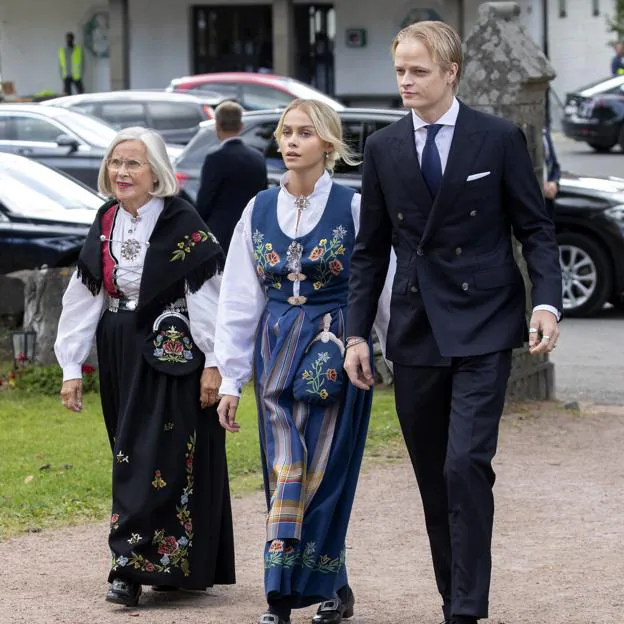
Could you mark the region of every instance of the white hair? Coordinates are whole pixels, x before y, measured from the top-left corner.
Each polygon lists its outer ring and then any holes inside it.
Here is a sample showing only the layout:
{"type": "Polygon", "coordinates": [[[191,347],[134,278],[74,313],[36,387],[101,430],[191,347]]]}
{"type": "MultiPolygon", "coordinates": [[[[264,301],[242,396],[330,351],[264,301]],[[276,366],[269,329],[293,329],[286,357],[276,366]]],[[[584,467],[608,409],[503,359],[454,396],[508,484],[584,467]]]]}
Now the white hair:
{"type": "Polygon", "coordinates": [[[107,162],[115,148],[122,142],[136,140],[141,141],[145,147],[149,164],[156,179],[155,187],[149,194],[155,197],[167,197],[176,195],[178,191],[178,186],[175,174],[168,156],[165,143],[160,134],[153,130],[138,126],[125,128],[117,134],[107,149],[105,156],[100,166],[98,178],[98,190],[109,197],[114,195],[108,172],[107,162]]]}

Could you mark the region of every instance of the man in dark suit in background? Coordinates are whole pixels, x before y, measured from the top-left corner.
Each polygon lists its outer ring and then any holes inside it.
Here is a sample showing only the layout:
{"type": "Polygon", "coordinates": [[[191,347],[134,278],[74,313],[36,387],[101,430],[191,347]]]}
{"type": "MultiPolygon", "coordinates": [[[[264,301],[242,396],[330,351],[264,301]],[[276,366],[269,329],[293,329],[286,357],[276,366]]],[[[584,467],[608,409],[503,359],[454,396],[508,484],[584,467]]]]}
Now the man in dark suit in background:
{"type": "Polygon", "coordinates": [[[399,33],[392,44],[395,70],[404,105],[411,110],[404,118],[372,135],[365,144],[360,227],[351,264],[345,367],[353,384],[366,390],[373,383],[367,342],[386,275],[391,246],[396,250],[397,264],[391,300],[386,357],[394,363],[396,409],[421,493],[437,584],[442,597],[445,623],[472,624],[487,616],[491,566],[491,542],[494,507],[492,491],[495,476],[491,463],[496,451],[499,422],[503,408],[513,349],[522,345],[527,336],[524,283],[513,256],[512,231],[521,243],[532,283],[533,310],[528,336],[531,353],[549,352],[557,342],[562,283],[554,225],[547,212],[522,131],[511,122],[473,110],[455,99],[463,62],[460,36],[447,23],[426,21],[412,24],[399,33]]]}
{"type": "Polygon", "coordinates": [[[544,195],[547,209],[549,210],[550,217],[554,219],[555,206],[554,201],[559,191],[559,183],[561,176],[561,168],[558,160],[549,127],[545,127],[542,132],[544,156],[544,195]]]}
{"type": "Polygon", "coordinates": [[[196,208],[219,242],[226,254],[236,224],[249,200],[267,187],[267,172],[264,157],[259,151],[246,146],[239,136],[243,127],[242,120],[243,109],[239,104],[229,101],[220,104],[215,111],[216,132],[221,144],[206,155],[202,169],[200,186],[196,202],[196,208]]]}

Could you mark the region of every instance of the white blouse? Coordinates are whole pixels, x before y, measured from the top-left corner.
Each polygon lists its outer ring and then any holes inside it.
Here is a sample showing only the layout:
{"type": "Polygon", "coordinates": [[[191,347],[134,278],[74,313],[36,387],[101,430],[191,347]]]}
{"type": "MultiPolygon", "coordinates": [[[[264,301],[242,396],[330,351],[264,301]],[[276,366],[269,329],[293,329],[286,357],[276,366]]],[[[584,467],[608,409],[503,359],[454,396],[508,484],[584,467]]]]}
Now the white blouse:
{"type": "MultiPolygon", "coordinates": [[[[107,295],[103,287],[98,295],[94,297],[74,272],[62,300],[62,311],[59,321],[56,341],[54,347],[57,359],[63,370],[63,381],[81,378],[81,368],[91,349],[99,320],[106,307],[107,295]]],[[[116,281],[119,288],[127,298],[138,299],[145,257],[151,236],[157,221],[164,207],[164,201],[159,198],[153,198],[139,209],[136,218],[122,208],[118,211],[112,234],[112,252],[117,262],[116,281]],[[121,246],[128,238],[135,238],[140,244],[137,255],[132,259],[125,258],[121,253],[121,246]]],[[[186,297],[191,333],[197,345],[206,356],[205,367],[217,366],[214,351],[215,322],[221,281],[221,275],[215,275],[195,293],[187,293],[186,297]]]]}
{"type": "MultiPolygon", "coordinates": [[[[222,378],[220,394],[239,396],[242,386],[251,378],[256,333],[266,302],[265,290],[257,275],[253,247],[251,226],[254,203],[254,197],[246,207],[233,233],[224,270],[216,324],[215,355],[222,378]]],[[[286,235],[292,238],[304,236],[313,230],[321,218],[331,190],[332,180],[327,172],[318,180],[309,198],[309,203],[302,212],[297,226],[297,209],[294,203],[295,198],[287,189],[288,172],[282,176],[277,203],[277,215],[279,226],[286,235]]],[[[379,301],[375,329],[383,346],[384,354],[389,318],[390,290],[395,271],[396,259],[393,251],[385,286],[379,301]]],[[[352,200],[351,208],[356,234],[359,227],[360,195],[355,193],[352,200]]]]}

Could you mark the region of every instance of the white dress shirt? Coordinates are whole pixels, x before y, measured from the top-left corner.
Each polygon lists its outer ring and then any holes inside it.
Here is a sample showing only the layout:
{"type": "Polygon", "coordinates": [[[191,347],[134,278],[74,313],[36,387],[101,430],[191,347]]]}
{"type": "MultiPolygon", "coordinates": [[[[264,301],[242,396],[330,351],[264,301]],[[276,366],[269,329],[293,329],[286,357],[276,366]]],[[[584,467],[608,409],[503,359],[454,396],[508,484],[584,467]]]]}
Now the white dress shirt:
{"type": "MultiPolygon", "coordinates": [[[[454,97],[451,106],[435,123],[443,126],[438,132],[435,138],[435,143],[439,153],[443,174],[447,164],[460,107],[458,99],[454,97]]],[[[412,114],[415,136],[415,142],[419,164],[421,163],[423,150],[426,142],[427,134],[427,126],[430,124],[420,118],[412,108],[412,114]]],[[[546,304],[539,304],[534,307],[532,311],[544,310],[548,311],[555,315],[558,321],[560,318],[560,311],[554,307],[546,304]]]]}
{"type": "MultiPolygon", "coordinates": [[[[265,290],[257,275],[252,238],[252,216],[255,199],[254,197],[245,208],[232,236],[224,271],[216,324],[215,353],[218,367],[222,376],[221,395],[239,396],[241,387],[251,378],[257,328],[266,304],[265,290]]],[[[277,218],[279,226],[286,236],[293,238],[304,236],[312,231],[322,217],[332,185],[332,179],[327,172],[319,178],[309,198],[309,204],[302,212],[297,226],[297,210],[294,203],[295,197],[287,190],[288,172],[282,175],[277,203],[277,218]]],[[[392,280],[394,276],[396,258],[393,253],[384,289],[379,302],[375,328],[385,351],[392,280]]],[[[355,193],[352,200],[351,209],[356,233],[359,227],[360,195],[355,193]]]]}
{"type": "MultiPolygon", "coordinates": [[[[63,306],[54,347],[57,359],[63,370],[63,381],[81,378],[81,368],[91,349],[99,320],[105,308],[107,297],[103,286],[98,294],[94,297],[74,272],[63,297],[63,306]]],[[[164,201],[159,198],[154,198],[137,210],[137,219],[122,208],[118,211],[112,234],[112,253],[118,261],[116,283],[126,298],[138,299],[147,245],[159,217],[164,207],[164,201]],[[138,255],[131,261],[121,256],[121,244],[131,237],[141,242],[138,255]]],[[[213,351],[216,314],[221,280],[221,276],[215,275],[196,292],[186,294],[191,333],[195,342],[206,358],[205,367],[216,366],[216,361],[213,351]]]]}

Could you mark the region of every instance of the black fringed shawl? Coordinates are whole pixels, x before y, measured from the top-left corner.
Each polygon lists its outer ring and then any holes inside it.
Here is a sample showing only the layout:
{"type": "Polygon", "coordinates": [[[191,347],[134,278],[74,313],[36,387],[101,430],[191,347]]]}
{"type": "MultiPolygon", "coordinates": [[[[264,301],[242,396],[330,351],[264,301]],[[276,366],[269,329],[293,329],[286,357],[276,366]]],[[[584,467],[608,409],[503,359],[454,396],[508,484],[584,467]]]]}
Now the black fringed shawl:
{"type": "MultiPolygon", "coordinates": [[[[139,323],[148,322],[162,311],[164,306],[185,295],[185,286],[192,293],[198,291],[207,280],[224,269],[225,257],[223,251],[193,206],[181,198],[169,197],[164,200],[164,208],[157,221],[149,241],[141,282],[137,310],[139,323]]],[[[102,254],[103,245],[108,245],[108,241],[102,241],[102,218],[109,209],[117,204],[117,200],[110,200],[99,209],[78,259],[77,272],[80,279],[95,296],[100,292],[103,283],[102,254]]]]}

